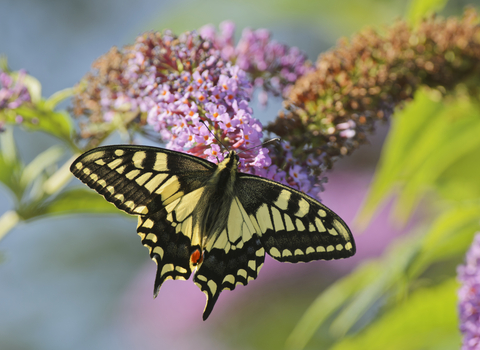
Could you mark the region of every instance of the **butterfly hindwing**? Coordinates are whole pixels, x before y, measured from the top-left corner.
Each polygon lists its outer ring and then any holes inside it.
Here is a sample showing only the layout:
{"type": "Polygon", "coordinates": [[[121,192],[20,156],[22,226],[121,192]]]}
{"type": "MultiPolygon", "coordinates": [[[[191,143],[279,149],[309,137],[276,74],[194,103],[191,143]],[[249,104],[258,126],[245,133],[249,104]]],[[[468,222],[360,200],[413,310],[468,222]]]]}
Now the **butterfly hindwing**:
{"type": "Polygon", "coordinates": [[[204,320],[209,316],[222,290],[234,290],[237,284],[246,285],[252,280],[256,279],[260,270],[263,265],[265,256],[265,251],[255,229],[238,198],[234,198],[230,207],[227,223],[225,229],[216,237],[208,242],[205,250],[203,263],[199,267],[195,274],[194,281],[207,296],[207,302],[203,316],[204,320]]]}
{"type": "Polygon", "coordinates": [[[299,191],[279,183],[256,176],[245,174],[239,174],[236,184],[237,193],[252,222],[256,228],[266,252],[277,260],[284,262],[306,262],[314,260],[325,260],[346,258],[355,254],[355,244],[351,233],[348,227],[341,218],[319,202],[299,191]]]}
{"type": "Polygon", "coordinates": [[[166,210],[160,210],[152,215],[144,217],[140,216],[137,231],[142,240],[142,244],[149,249],[150,257],[158,264],[154,288],[154,296],[157,296],[161,286],[166,279],[183,279],[187,280],[191,274],[190,257],[193,250],[191,244],[191,239],[183,234],[178,234],[174,225],[166,220],[167,213],[166,210]]]}

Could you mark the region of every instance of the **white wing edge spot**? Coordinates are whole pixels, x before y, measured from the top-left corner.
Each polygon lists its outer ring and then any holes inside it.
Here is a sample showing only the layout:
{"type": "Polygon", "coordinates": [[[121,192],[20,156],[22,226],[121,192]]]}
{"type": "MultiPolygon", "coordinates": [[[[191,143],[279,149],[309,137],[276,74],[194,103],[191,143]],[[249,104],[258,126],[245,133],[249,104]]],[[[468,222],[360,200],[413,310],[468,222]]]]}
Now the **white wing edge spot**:
{"type": "Polygon", "coordinates": [[[164,250],[160,246],[156,246],[153,250],[153,253],[158,254],[160,257],[160,259],[163,259],[164,254],[164,250]]]}
{"type": "Polygon", "coordinates": [[[284,249],[282,253],[282,257],[292,256],[292,254],[290,250],[286,249],[284,249]]]}
{"type": "Polygon", "coordinates": [[[230,274],[226,276],[225,277],[222,282],[222,284],[226,282],[231,283],[233,286],[235,283],[235,277],[231,274],[230,274]]]}
{"type": "Polygon", "coordinates": [[[265,250],[263,247],[259,249],[256,251],[256,256],[259,256],[260,257],[265,255],[265,250]]]}
{"type": "Polygon", "coordinates": [[[274,248],[271,248],[269,252],[271,256],[276,257],[281,257],[281,255],[277,248],[273,247],[274,248]]]}
{"type": "Polygon", "coordinates": [[[160,274],[162,277],[165,274],[174,270],[174,265],[172,264],[165,264],[162,269],[161,273],[160,274]]]}
{"type": "Polygon", "coordinates": [[[237,275],[241,276],[246,279],[247,278],[247,274],[246,270],[242,269],[240,269],[237,271],[237,275]]]}
{"type": "Polygon", "coordinates": [[[146,239],[152,241],[153,243],[157,243],[157,236],[155,234],[151,233],[149,233],[146,237],[146,239]]]}
{"type": "Polygon", "coordinates": [[[147,219],[143,222],[142,226],[146,228],[152,228],[154,224],[153,220],[149,219],[147,219]]]}
{"type": "Polygon", "coordinates": [[[325,217],[327,216],[327,212],[325,210],[321,209],[318,211],[318,215],[321,217],[325,217]]]}
{"type": "Polygon", "coordinates": [[[297,249],[294,251],[294,255],[304,255],[303,251],[301,249],[297,249]]]}

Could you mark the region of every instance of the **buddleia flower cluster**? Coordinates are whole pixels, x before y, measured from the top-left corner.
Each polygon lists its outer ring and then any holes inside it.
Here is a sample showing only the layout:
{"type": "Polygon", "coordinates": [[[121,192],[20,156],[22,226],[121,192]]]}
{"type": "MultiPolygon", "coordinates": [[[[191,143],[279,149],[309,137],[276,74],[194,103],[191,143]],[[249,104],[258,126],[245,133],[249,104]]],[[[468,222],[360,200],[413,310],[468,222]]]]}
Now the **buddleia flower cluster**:
{"type": "Polygon", "coordinates": [[[230,20],[220,23],[220,31],[216,32],[214,25],[207,25],[201,28],[200,33],[203,37],[210,40],[221,53],[222,58],[235,63],[241,69],[248,73],[255,86],[261,88],[259,95],[260,102],[265,105],[268,99],[268,93],[286,98],[296,80],[308,72],[313,71],[313,67],[302,52],[298,48],[285,45],[273,40],[269,31],[265,29],[257,29],[245,28],[238,43],[234,42],[235,25],[230,20]]]}
{"type": "Polygon", "coordinates": [[[296,159],[304,162],[311,156],[321,164],[315,170],[319,172],[331,167],[333,162],[340,157],[351,153],[362,144],[366,143],[368,134],[374,130],[376,122],[388,120],[395,108],[412,98],[416,90],[422,85],[434,89],[443,95],[454,92],[459,83],[474,96],[478,96],[478,73],[480,69],[480,30],[477,13],[472,9],[468,9],[462,18],[451,18],[445,19],[434,17],[427,18],[415,28],[404,21],[399,21],[391,26],[378,31],[368,28],[358,33],[349,40],[343,38],[337,46],[319,57],[314,71],[306,74],[296,81],[285,103],[286,108],[273,123],[267,126],[267,130],[290,142],[296,159]]]}
{"type": "MultiPolygon", "coordinates": [[[[294,163],[288,142],[275,147],[283,157],[276,157],[277,163],[273,163],[268,149],[262,146],[263,136],[263,126],[254,118],[250,102],[253,92],[253,81],[257,85],[259,76],[278,76],[278,84],[264,84],[266,90],[277,88],[283,91],[302,70],[288,64],[308,66],[305,56],[297,50],[290,53],[287,60],[273,58],[274,52],[286,52],[284,46],[278,51],[278,44],[269,45],[264,36],[250,37],[248,47],[244,45],[242,50],[233,50],[229,56],[225,52],[226,46],[222,46],[219,37],[208,37],[203,30],[203,36],[192,31],[176,36],[169,31],[144,33],[135,43],[120,50],[115,48],[94,63],[94,70],[88,74],[78,87],[74,110],[77,115],[89,117],[87,121],[81,120],[82,138],[100,142],[108,133],[109,128],[119,126],[127,130],[139,129],[147,136],[153,136],[166,143],[167,148],[192,154],[216,162],[222,161],[224,157],[223,144],[239,153],[241,171],[274,179],[314,195],[319,192],[320,187],[311,185],[315,182],[301,165],[294,163]],[[244,70],[234,62],[252,60],[256,56],[265,58],[264,65],[259,59],[256,66],[244,70]],[[258,45],[253,45],[256,37],[260,40],[258,45]]],[[[227,41],[231,43],[231,35],[227,41]]]]}
{"type": "MultiPolygon", "coordinates": [[[[13,119],[2,115],[2,113],[9,113],[19,107],[23,104],[31,101],[31,96],[24,82],[26,74],[25,70],[20,70],[15,77],[5,71],[0,71],[0,131],[2,131],[6,119],[13,119]]],[[[13,117],[16,123],[22,123],[23,118],[16,114],[13,117]]]]}
{"type": "Polygon", "coordinates": [[[466,255],[466,260],[465,265],[459,266],[458,271],[458,278],[462,285],[459,290],[459,307],[460,329],[463,335],[463,350],[472,350],[480,348],[480,234],[477,234],[469,250],[466,255]]]}

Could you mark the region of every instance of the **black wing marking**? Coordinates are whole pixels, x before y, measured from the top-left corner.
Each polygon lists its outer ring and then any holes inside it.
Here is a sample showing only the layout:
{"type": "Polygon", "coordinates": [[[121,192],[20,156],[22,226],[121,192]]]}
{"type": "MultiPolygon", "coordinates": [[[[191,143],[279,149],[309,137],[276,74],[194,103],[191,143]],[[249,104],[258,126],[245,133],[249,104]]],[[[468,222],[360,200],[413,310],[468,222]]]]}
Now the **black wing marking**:
{"type": "Polygon", "coordinates": [[[196,272],[194,277],[194,281],[207,296],[207,301],[203,315],[203,319],[206,320],[210,314],[222,290],[234,290],[237,284],[247,285],[249,281],[256,279],[260,270],[263,265],[265,256],[265,251],[248,216],[237,197],[232,202],[226,227],[219,235],[207,243],[204,254],[204,260],[196,272]]]}
{"type": "Polygon", "coordinates": [[[254,225],[262,243],[267,253],[277,260],[284,262],[306,262],[314,260],[325,260],[346,258],[355,254],[355,245],[353,237],[348,227],[340,217],[321,203],[299,191],[279,183],[256,176],[245,174],[239,174],[236,184],[236,192],[240,200],[254,225]]]}

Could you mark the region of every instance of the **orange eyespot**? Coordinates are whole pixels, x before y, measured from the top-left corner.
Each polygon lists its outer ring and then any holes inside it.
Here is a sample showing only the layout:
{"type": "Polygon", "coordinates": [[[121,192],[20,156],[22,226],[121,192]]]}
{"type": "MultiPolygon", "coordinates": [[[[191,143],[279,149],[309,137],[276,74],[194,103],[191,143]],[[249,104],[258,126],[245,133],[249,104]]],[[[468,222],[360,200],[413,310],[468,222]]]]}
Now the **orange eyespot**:
{"type": "Polygon", "coordinates": [[[200,250],[201,249],[196,249],[191,255],[191,259],[190,257],[191,262],[194,266],[203,262],[203,255],[200,250]]]}

